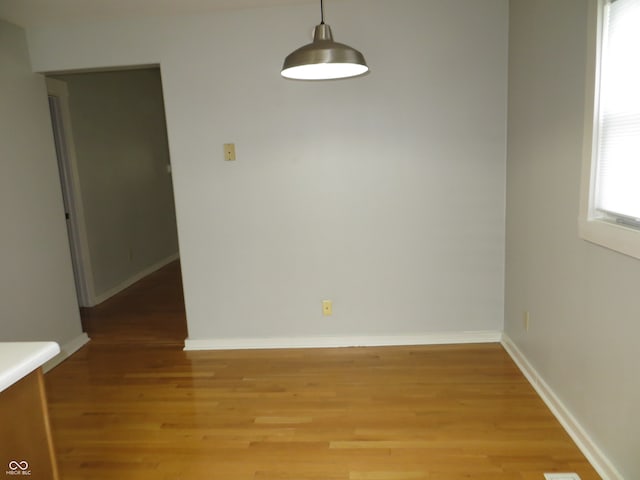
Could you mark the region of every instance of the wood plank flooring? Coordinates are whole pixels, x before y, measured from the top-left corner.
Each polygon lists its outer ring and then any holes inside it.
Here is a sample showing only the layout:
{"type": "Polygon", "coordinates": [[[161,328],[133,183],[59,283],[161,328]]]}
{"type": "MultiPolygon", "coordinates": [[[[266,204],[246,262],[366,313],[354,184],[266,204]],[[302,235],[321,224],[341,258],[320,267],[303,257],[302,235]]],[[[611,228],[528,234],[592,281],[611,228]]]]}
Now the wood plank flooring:
{"type": "Polygon", "coordinates": [[[155,272],[113,297],[93,308],[81,308],[81,313],[83,328],[94,343],[129,343],[138,345],[145,344],[161,344],[184,345],[184,340],[187,336],[186,319],[179,261],[175,261],[155,272]]]}
{"type": "MultiPolygon", "coordinates": [[[[151,328],[155,317],[144,307],[139,316],[116,308],[91,320],[91,335],[98,338],[46,375],[52,426],[62,480],[154,479],[275,480],[543,480],[543,472],[575,471],[585,480],[600,479],[500,346],[494,343],[485,345],[247,351],[183,352],[172,325],[164,335],[151,328]],[[119,316],[135,318],[133,332],[119,316]]],[[[154,300],[143,284],[137,287],[144,300],[127,300],[137,305],[154,300]]],[[[165,325],[170,315],[159,311],[165,325]]]]}

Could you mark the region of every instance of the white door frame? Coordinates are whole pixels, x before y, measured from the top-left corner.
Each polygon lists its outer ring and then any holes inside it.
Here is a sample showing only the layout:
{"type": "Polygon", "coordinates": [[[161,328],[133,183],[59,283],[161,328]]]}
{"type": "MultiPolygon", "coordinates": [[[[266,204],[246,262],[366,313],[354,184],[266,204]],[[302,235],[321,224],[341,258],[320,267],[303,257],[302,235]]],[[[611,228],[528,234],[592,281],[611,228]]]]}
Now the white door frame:
{"type": "Polygon", "coordinates": [[[88,239],[76,157],[68,98],[69,96],[67,84],[62,81],[46,77],[48,96],[54,98],[51,116],[56,147],[62,192],[65,209],[70,248],[79,306],[95,306],[95,292],[88,239]]]}

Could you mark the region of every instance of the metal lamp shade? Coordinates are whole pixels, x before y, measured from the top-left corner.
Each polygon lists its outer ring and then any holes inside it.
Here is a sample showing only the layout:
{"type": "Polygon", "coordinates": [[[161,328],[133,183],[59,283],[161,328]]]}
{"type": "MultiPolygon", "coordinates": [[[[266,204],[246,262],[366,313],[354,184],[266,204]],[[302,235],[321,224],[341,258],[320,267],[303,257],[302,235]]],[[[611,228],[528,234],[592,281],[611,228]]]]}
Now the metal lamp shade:
{"type": "Polygon", "coordinates": [[[362,53],[346,45],[334,42],[330,27],[323,23],[315,27],[313,42],[296,50],[286,57],[282,68],[281,75],[286,78],[300,80],[324,80],[346,78],[365,74],[369,69],[362,53]]]}

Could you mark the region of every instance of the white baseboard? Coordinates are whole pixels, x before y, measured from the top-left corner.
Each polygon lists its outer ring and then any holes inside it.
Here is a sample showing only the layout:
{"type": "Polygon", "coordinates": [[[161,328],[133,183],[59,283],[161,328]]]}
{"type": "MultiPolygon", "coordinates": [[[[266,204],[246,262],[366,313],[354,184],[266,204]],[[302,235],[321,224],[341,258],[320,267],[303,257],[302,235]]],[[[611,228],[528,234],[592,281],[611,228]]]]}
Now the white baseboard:
{"type": "Polygon", "coordinates": [[[141,271],[135,274],[123,282],[107,291],[95,296],[94,298],[90,299],[90,307],[101,303],[132,285],[147,276],[179,258],[179,253],[175,253],[170,256],[165,258],[141,271]]]}
{"type": "Polygon", "coordinates": [[[60,353],[43,365],[43,371],[47,372],[57,366],[91,340],[85,332],[70,341],[60,346],[60,353]]]}
{"type": "Polygon", "coordinates": [[[556,418],[600,476],[605,480],[624,480],[622,476],[577,420],[535,369],[506,333],[502,336],[502,345],[556,418]]]}
{"type": "Polygon", "coordinates": [[[197,350],[272,349],[291,348],[324,348],[370,346],[430,345],[441,344],[486,343],[495,343],[500,342],[502,333],[498,331],[474,331],[470,332],[446,332],[396,336],[328,336],[306,337],[252,338],[194,339],[186,339],[184,350],[190,351],[197,350]]]}

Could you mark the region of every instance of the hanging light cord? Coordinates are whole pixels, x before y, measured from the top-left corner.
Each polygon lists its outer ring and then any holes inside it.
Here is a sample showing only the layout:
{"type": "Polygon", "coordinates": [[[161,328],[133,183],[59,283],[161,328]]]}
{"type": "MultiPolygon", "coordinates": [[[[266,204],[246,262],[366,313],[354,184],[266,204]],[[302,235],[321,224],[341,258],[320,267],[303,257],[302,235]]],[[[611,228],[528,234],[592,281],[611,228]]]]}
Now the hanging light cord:
{"type": "Polygon", "coordinates": [[[324,24],[324,13],[323,0],[320,0],[321,8],[321,24],[324,24]]]}

